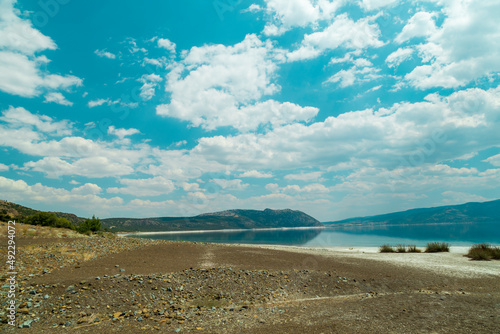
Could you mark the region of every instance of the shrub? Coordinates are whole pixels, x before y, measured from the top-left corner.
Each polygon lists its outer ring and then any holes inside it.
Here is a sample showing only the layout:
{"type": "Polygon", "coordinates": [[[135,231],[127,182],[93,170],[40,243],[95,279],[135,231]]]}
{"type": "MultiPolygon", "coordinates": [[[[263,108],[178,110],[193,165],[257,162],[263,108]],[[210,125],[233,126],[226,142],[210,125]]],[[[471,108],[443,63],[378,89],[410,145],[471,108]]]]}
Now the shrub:
{"type": "Polygon", "coordinates": [[[449,252],[449,247],[451,246],[447,243],[443,242],[441,243],[437,242],[433,242],[431,243],[427,243],[427,246],[425,252],[429,253],[436,252],[449,252]]]}
{"type": "Polygon", "coordinates": [[[379,248],[379,252],[384,253],[391,253],[395,252],[395,251],[392,246],[385,244],[387,245],[384,245],[379,248]]]}
{"type": "Polygon", "coordinates": [[[494,249],[493,247],[492,254],[492,259],[499,260],[500,260],[500,247],[495,247],[494,249]]]}
{"type": "Polygon", "coordinates": [[[492,259],[500,260],[500,248],[498,247],[492,247],[491,245],[484,243],[480,244],[476,244],[471,247],[468,252],[465,256],[470,258],[473,260],[481,260],[488,261],[492,259]]]}
{"type": "Polygon", "coordinates": [[[91,219],[87,219],[82,223],[78,226],[77,231],[83,234],[88,234],[85,232],[96,232],[100,230],[101,226],[101,224],[100,219],[95,217],[95,214],[91,219]]]}
{"type": "Polygon", "coordinates": [[[422,250],[418,249],[416,245],[409,245],[408,248],[407,252],[414,253],[420,253],[421,251],[422,250]]]}
{"type": "Polygon", "coordinates": [[[406,246],[404,244],[400,244],[396,246],[396,252],[401,253],[405,253],[406,251],[406,246]]]}
{"type": "Polygon", "coordinates": [[[62,228],[75,229],[75,226],[65,218],[59,218],[55,213],[49,212],[38,212],[34,214],[27,217],[23,220],[24,223],[32,225],[46,226],[53,227],[62,228]]]}

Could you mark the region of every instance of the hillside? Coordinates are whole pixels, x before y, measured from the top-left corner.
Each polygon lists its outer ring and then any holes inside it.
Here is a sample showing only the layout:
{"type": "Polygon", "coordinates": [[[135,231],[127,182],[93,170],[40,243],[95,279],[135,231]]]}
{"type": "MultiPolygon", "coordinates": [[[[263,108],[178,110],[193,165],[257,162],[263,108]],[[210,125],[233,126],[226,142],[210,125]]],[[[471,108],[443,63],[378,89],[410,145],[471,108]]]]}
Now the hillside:
{"type": "Polygon", "coordinates": [[[352,225],[401,225],[424,224],[470,223],[493,222],[500,222],[500,200],[485,202],[481,203],[473,202],[460,205],[413,209],[405,211],[366,217],[351,218],[345,220],[323,223],[329,225],[352,225]]]}
{"type": "MultiPolygon", "coordinates": [[[[30,208],[14,203],[2,200],[0,200],[0,220],[5,222],[11,219],[18,219],[22,217],[26,217],[41,211],[30,208]]],[[[65,218],[73,224],[77,225],[83,222],[86,218],[82,218],[70,213],[58,212],[54,212],[58,218],[65,218]]]]}
{"type": "Polygon", "coordinates": [[[107,227],[112,231],[165,231],[188,230],[209,230],[232,229],[269,228],[294,227],[321,227],[322,225],[319,221],[308,215],[302,212],[288,209],[284,210],[276,210],[266,209],[262,211],[256,210],[231,210],[219,212],[203,214],[192,217],[165,217],[140,219],[126,218],[111,218],[101,220],[103,227],[107,227]]]}

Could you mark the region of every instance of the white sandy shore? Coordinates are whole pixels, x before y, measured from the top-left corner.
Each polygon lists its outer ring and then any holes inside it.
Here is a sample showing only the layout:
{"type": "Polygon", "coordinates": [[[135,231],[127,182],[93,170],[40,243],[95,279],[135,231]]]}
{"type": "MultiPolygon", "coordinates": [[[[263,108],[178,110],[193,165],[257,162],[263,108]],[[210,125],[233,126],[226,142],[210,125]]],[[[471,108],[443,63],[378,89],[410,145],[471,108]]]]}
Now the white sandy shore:
{"type": "Polygon", "coordinates": [[[265,245],[254,245],[240,244],[237,246],[253,247],[289,251],[310,254],[314,256],[325,256],[339,258],[355,258],[386,262],[400,266],[417,268],[432,271],[442,275],[457,277],[474,277],[495,276],[500,278],[500,261],[473,261],[463,256],[468,251],[469,247],[450,247],[450,253],[378,253],[379,247],[308,247],[265,245]]]}

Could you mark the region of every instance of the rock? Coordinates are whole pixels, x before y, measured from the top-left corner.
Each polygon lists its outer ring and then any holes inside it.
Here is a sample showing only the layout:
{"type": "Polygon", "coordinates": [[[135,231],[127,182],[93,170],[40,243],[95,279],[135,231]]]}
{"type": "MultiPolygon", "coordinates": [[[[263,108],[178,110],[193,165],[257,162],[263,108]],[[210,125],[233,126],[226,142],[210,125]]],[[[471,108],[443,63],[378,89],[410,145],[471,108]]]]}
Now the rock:
{"type": "Polygon", "coordinates": [[[22,328],[31,328],[31,323],[32,325],[33,320],[27,320],[25,321],[17,327],[22,328]]]}

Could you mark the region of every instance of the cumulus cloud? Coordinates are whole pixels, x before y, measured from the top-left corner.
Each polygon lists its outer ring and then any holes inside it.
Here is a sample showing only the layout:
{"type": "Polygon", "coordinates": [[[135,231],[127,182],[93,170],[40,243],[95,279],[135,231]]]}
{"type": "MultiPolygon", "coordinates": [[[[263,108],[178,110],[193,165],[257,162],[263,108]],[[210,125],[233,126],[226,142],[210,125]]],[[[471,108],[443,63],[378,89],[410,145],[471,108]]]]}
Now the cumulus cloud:
{"type": "Polygon", "coordinates": [[[8,124],[8,127],[2,127],[5,133],[7,133],[8,129],[15,129],[26,128],[30,130],[35,129],[37,132],[50,134],[60,136],[70,135],[72,132],[72,123],[66,120],[60,121],[59,122],[55,121],[50,117],[45,115],[36,115],[21,107],[15,108],[10,106],[8,109],[2,112],[2,116],[0,116],[0,120],[8,124]]]}
{"type": "Polygon", "coordinates": [[[132,195],[142,197],[157,196],[161,195],[168,194],[175,190],[176,188],[173,182],[163,177],[162,176],[146,179],[119,179],[120,184],[127,186],[120,188],[114,187],[108,188],[107,191],[109,193],[116,193],[132,195]]]}
{"type": "Polygon", "coordinates": [[[496,167],[500,167],[500,154],[493,156],[488,158],[485,160],[483,161],[487,162],[496,167]]]}
{"type": "Polygon", "coordinates": [[[435,21],[436,13],[418,12],[413,16],[403,28],[402,32],[394,39],[398,43],[402,43],[416,37],[426,37],[431,35],[435,33],[437,29],[434,19],[435,21]]]}
{"type": "Polygon", "coordinates": [[[95,157],[78,159],[72,163],[57,157],[46,157],[40,160],[28,162],[23,165],[25,169],[43,173],[50,178],[58,178],[64,175],[75,175],[84,176],[90,178],[99,178],[126,175],[133,173],[133,168],[122,163],[110,160],[109,158],[100,156],[102,157],[95,157]]]}
{"type": "Polygon", "coordinates": [[[426,102],[394,104],[390,109],[382,108],[376,111],[370,109],[350,112],[309,125],[295,124],[284,126],[265,134],[244,134],[225,138],[220,136],[199,139],[199,144],[193,151],[208,159],[221,162],[230,161],[238,166],[250,169],[292,169],[311,166],[330,168],[341,166],[352,169],[366,164],[393,168],[403,163],[412,164],[433,163],[457,158],[467,153],[479,151],[495,145],[499,140],[497,128],[499,120],[496,112],[500,105],[500,87],[491,90],[471,89],[454,93],[449,96],[429,95],[426,102]],[[464,142],[463,137],[478,139],[464,142]]]}
{"type": "Polygon", "coordinates": [[[15,180],[3,177],[0,177],[0,189],[2,189],[2,195],[14,202],[20,202],[27,205],[39,206],[40,202],[55,210],[59,207],[62,212],[69,207],[81,209],[82,214],[88,214],[88,209],[92,208],[93,212],[98,215],[109,214],[109,212],[123,205],[123,201],[120,197],[104,198],[97,195],[101,192],[100,187],[94,184],[89,184],[69,190],[45,186],[39,183],[30,185],[22,180],[15,180]]]}
{"type": "Polygon", "coordinates": [[[415,51],[411,48],[400,48],[388,55],[385,62],[389,68],[397,67],[402,63],[407,60],[411,58],[414,52],[415,51]]]}
{"type": "Polygon", "coordinates": [[[425,36],[426,42],[417,47],[419,56],[424,63],[405,76],[405,80],[409,85],[423,90],[435,87],[456,88],[466,85],[472,81],[500,71],[500,44],[495,41],[500,40],[500,29],[496,22],[500,12],[500,3],[494,0],[476,1],[435,1],[443,6],[442,13],[445,21],[436,29],[431,21],[433,14],[425,13],[419,13],[418,20],[411,21],[398,37],[398,41],[404,41],[414,36],[425,36]],[[423,29],[421,33],[419,29],[423,29]]]}
{"type": "Polygon", "coordinates": [[[67,89],[70,87],[83,85],[81,79],[71,75],[65,76],[51,74],[41,69],[41,66],[49,61],[45,56],[37,56],[34,54],[47,50],[55,50],[57,47],[53,40],[33,27],[31,21],[21,18],[18,10],[14,8],[16,0],[4,0],[0,4],[0,90],[9,94],[25,97],[32,97],[40,95],[43,91],[48,90],[67,89]]]}
{"type": "Polygon", "coordinates": [[[314,58],[318,56],[327,50],[333,50],[341,48],[360,51],[369,48],[377,48],[383,46],[384,42],[379,39],[381,34],[377,25],[373,22],[375,17],[368,17],[355,21],[351,19],[345,13],[337,16],[331,24],[323,30],[304,35],[303,41],[298,49],[288,53],[286,58],[290,61],[295,61],[314,58]]]}
{"type": "Polygon", "coordinates": [[[276,62],[283,58],[280,51],[275,49],[270,41],[262,42],[256,35],[247,35],[244,41],[233,46],[215,45],[206,45],[202,47],[194,47],[186,53],[183,61],[177,64],[167,76],[166,90],[171,94],[171,100],[169,104],[159,105],[156,110],[158,115],[171,117],[191,122],[192,126],[201,127],[210,130],[224,126],[231,126],[242,131],[256,130],[260,125],[270,124],[275,126],[297,121],[308,121],[317,114],[318,109],[311,107],[302,107],[292,103],[280,103],[274,100],[260,101],[263,97],[278,92],[280,88],[273,81],[277,67],[276,62]]]}
{"type": "Polygon", "coordinates": [[[375,10],[392,5],[394,5],[400,1],[401,0],[360,0],[360,7],[368,11],[375,10]]]}
{"type": "Polygon", "coordinates": [[[157,41],[157,43],[158,47],[163,48],[174,54],[175,54],[176,50],[176,44],[172,42],[168,39],[159,38],[157,41]]]}
{"type": "Polygon", "coordinates": [[[271,20],[265,26],[263,33],[268,36],[273,36],[280,35],[295,27],[315,26],[320,20],[329,20],[343,4],[343,0],[336,0],[332,1],[324,0],[266,0],[266,11],[271,20]]]}
{"type": "Polygon", "coordinates": [[[116,136],[121,139],[124,139],[125,137],[140,133],[141,132],[137,129],[132,128],[130,129],[118,129],[113,126],[109,126],[108,129],[108,134],[111,134],[116,136]]]}

